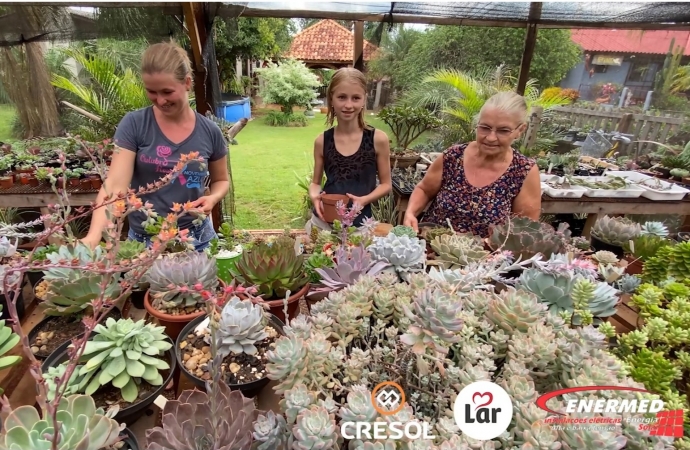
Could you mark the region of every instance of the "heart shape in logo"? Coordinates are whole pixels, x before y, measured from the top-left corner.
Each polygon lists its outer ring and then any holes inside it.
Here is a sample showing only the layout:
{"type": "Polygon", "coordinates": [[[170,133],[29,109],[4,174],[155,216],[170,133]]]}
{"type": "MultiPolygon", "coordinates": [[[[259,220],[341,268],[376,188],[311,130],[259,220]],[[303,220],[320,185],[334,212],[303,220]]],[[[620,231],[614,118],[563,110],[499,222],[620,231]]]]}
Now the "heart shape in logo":
{"type": "Polygon", "coordinates": [[[472,397],[472,402],[476,404],[478,402],[474,399],[478,396],[480,397],[480,401],[485,401],[481,398],[486,397],[489,399],[484,403],[480,404],[476,406],[475,410],[483,406],[489,405],[493,400],[493,395],[489,392],[482,393],[478,392],[475,392],[472,397]]]}

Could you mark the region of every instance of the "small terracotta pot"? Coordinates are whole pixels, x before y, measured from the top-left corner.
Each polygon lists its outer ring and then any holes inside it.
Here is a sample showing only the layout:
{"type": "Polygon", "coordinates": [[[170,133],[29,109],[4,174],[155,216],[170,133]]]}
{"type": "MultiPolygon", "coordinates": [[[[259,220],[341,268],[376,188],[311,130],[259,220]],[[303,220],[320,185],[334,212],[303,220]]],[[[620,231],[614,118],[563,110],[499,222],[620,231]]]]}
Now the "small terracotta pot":
{"type": "Polygon", "coordinates": [[[91,186],[92,188],[97,190],[101,188],[102,184],[102,180],[101,180],[100,176],[95,175],[94,177],[93,175],[89,177],[91,184],[91,186]]]}
{"type": "Polygon", "coordinates": [[[328,112],[328,108],[326,107],[321,107],[320,109],[320,113],[325,114],[329,113],[328,112]]]}
{"type": "Polygon", "coordinates": [[[321,194],[322,203],[324,220],[329,223],[332,223],[339,218],[336,207],[338,201],[341,201],[347,206],[350,200],[347,195],[335,194],[321,194]]]}
{"type": "MultiPolygon", "coordinates": [[[[288,324],[291,319],[299,315],[300,311],[299,306],[299,300],[306,295],[310,287],[309,282],[298,291],[298,292],[289,297],[287,303],[288,303],[287,308],[288,318],[285,317],[284,310],[284,299],[268,300],[264,300],[260,298],[253,298],[252,302],[259,305],[268,304],[271,313],[280,319],[283,323],[288,324]]],[[[244,295],[238,294],[239,298],[246,298],[244,295]]]]}
{"type": "Polygon", "coordinates": [[[33,187],[38,187],[40,183],[38,179],[34,176],[29,176],[28,179],[28,184],[33,187]]]}
{"type": "Polygon", "coordinates": [[[640,259],[636,259],[633,255],[626,255],[624,259],[628,264],[625,269],[625,272],[630,275],[637,275],[641,274],[644,266],[644,262],[640,259]]]}
{"type": "Polygon", "coordinates": [[[80,182],[79,178],[69,178],[68,180],[68,184],[71,186],[75,187],[79,186],[80,182]]]}
{"type": "Polygon", "coordinates": [[[0,177],[0,189],[7,189],[11,188],[14,184],[14,178],[11,176],[3,176],[5,177],[0,177]]]}
{"type": "Polygon", "coordinates": [[[147,290],[144,297],[144,307],[149,314],[157,319],[159,325],[165,327],[165,332],[171,339],[176,340],[183,328],[191,321],[198,317],[207,314],[203,310],[196,313],[175,316],[164,313],[154,308],[150,302],[149,291],[147,290]]]}
{"type": "Polygon", "coordinates": [[[20,183],[23,185],[28,185],[29,183],[29,177],[26,175],[28,174],[20,174],[19,177],[20,183]]]}
{"type": "Polygon", "coordinates": [[[92,184],[91,180],[87,178],[84,178],[79,180],[80,188],[83,189],[92,189],[92,184]]]}

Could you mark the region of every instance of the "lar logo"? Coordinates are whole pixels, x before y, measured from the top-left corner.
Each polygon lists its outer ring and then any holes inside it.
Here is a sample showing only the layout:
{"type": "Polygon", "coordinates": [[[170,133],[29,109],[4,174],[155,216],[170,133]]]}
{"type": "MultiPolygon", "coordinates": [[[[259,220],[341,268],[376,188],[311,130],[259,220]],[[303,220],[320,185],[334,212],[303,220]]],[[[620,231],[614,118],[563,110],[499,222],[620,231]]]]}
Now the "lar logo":
{"type": "Polygon", "coordinates": [[[497,437],[507,430],[512,420],[513,414],[513,407],[511,399],[505,390],[495,383],[487,381],[478,381],[467,386],[459,393],[454,405],[454,418],[462,433],[475,440],[490,440],[497,437]]]}
{"type": "Polygon", "coordinates": [[[380,415],[392,415],[402,410],[405,403],[405,395],[404,391],[400,385],[391,381],[386,381],[377,385],[372,392],[371,397],[373,406],[380,415]]]}

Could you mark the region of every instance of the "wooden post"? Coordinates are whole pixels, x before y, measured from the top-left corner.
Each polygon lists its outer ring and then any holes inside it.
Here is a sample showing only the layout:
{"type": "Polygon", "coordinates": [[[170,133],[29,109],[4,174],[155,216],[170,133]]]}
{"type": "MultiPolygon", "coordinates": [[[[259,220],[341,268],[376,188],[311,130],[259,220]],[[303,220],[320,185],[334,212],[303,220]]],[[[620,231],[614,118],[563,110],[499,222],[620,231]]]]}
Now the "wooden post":
{"type": "MultiPolygon", "coordinates": [[[[625,134],[629,134],[629,131],[632,124],[633,118],[633,113],[626,113],[620,120],[617,127],[616,131],[625,134]]],[[[631,141],[631,144],[625,145],[625,149],[621,148],[621,153],[629,154],[631,149],[634,144],[631,141]]]]}
{"type": "Polygon", "coordinates": [[[354,41],[353,64],[354,68],[364,72],[364,58],[363,53],[364,33],[363,21],[355,21],[354,26],[354,41]]]}
{"type": "Polygon", "coordinates": [[[207,32],[204,22],[204,3],[186,2],[182,4],[183,8],[184,16],[192,50],[193,58],[192,62],[193,64],[195,97],[198,112],[203,115],[211,109],[208,100],[207,94],[211,90],[207,89],[207,69],[203,63],[203,49],[205,45],[207,37],[207,32]]]}
{"type": "Polygon", "coordinates": [[[527,30],[525,40],[525,44],[521,62],[517,90],[517,94],[524,95],[527,82],[529,78],[529,70],[533,56],[537,37],[537,21],[541,18],[542,2],[531,2],[530,7],[527,30]]]}

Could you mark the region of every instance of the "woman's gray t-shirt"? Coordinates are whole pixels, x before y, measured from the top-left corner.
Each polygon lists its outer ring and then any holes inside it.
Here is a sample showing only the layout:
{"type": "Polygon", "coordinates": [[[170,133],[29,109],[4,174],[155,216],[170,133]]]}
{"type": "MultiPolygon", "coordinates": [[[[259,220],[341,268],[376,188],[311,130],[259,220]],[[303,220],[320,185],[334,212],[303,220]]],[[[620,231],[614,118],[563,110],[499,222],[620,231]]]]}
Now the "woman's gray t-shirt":
{"type": "MultiPolygon", "coordinates": [[[[126,114],[117,127],[114,138],[114,143],[117,147],[137,153],[131,185],[135,191],[157,181],[171,171],[179,161],[181,155],[199,151],[199,156],[205,160],[206,168],[196,161],[188,164],[179,175],[167,185],[152,193],[141,195],[141,199],[152,204],[159,216],[165,216],[172,211],[173,203],[183,203],[196,200],[204,195],[206,179],[209,175],[208,163],[219,160],[228,154],[228,146],[221,130],[216,124],[197,112],[195,128],[188,138],[178,144],[173,143],[164,136],[157,123],[151,106],[126,114]]],[[[147,219],[143,212],[134,212],[129,215],[129,226],[135,233],[146,234],[141,223],[147,219]]],[[[195,217],[187,215],[179,220],[178,226],[182,229],[190,228],[195,217]]]]}

